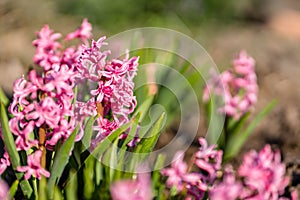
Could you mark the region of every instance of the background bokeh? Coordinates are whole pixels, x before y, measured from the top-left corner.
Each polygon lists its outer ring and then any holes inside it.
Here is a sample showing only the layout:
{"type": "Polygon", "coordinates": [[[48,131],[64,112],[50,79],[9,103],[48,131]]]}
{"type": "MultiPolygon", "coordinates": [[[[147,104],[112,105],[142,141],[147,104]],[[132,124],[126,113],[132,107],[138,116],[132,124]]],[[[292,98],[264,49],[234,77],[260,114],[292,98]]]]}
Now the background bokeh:
{"type": "MultiPolygon", "coordinates": [[[[261,110],[269,102],[274,99],[278,99],[278,104],[268,117],[262,122],[244,147],[243,152],[252,148],[260,149],[265,143],[269,143],[282,149],[285,161],[291,165],[300,165],[300,103],[300,2],[296,0],[248,0],[240,1],[230,0],[226,1],[214,0],[113,0],[29,0],[0,0],[0,84],[8,94],[11,94],[13,81],[27,71],[31,64],[31,59],[34,52],[31,42],[35,37],[34,33],[46,23],[54,30],[65,33],[71,31],[80,24],[83,18],[87,17],[94,26],[93,34],[96,39],[104,34],[108,37],[125,30],[138,27],[155,26],[173,29],[188,35],[196,40],[206,49],[220,69],[224,69],[230,66],[232,58],[243,48],[256,59],[257,64],[256,68],[260,89],[257,111],[261,110]]],[[[161,137],[167,139],[167,135],[161,137]]]]}

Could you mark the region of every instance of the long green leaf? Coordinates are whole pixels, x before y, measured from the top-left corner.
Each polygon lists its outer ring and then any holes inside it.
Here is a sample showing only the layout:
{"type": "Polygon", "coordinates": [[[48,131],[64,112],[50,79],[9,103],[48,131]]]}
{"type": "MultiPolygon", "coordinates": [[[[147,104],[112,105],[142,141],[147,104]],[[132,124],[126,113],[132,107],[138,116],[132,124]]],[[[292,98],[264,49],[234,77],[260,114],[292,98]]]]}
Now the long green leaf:
{"type": "Polygon", "coordinates": [[[70,174],[69,177],[71,177],[69,180],[68,184],[66,186],[66,199],[75,200],[79,199],[77,197],[77,176],[75,171],[74,170],[70,170],[70,174]]]}
{"type": "Polygon", "coordinates": [[[84,133],[84,135],[81,141],[82,141],[83,147],[82,151],[86,150],[90,145],[93,131],[93,125],[96,119],[96,117],[90,117],[87,122],[85,126],[84,133]]]}
{"type": "Polygon", "coordinates": [[[127,136],[121,147],[121,149],[126,149],[127,147],[127,145],[136,135],[137,130],[139,121],[140,119],[140,115],[139,112],[133,120],[133,123],[127,136]]]}
{"type": "Polygon", "coordinates": [[[238,153],[243,145],[247,139],[251,134],[257,125],[273,108],[276,104],[276,101],[273,101],[267,105],[251,122],[244,131],[240,132],[240,134],[236,134],[232,137],[230,138],[226,147],[224,159],[226,160],[233,157],[234,156],[238,153]]]}
{"type": "Polygon", "coordinates": [[[57,183],[61,176],[65,167],[68,162],[70,155],[70,153],[74,145],[74,141],[77,133],[79,129],[78,125],[76,128],[66,141],[61,146],[56,154],[51,172],[51,176],[50,177],[47,185],[48,193],[50,199],[53,199],[54,191],[54,187],[56,183],[57,183]]]}
{"type": "Polygon", "coordinates": [[[10,185],[9,194],[9,199],[13,199],[13,197],[14,197],[16,192],[18,188],[19,182],[19,180],[15,180],[11,186],[10,185]]]}
{"type": "Polygon", "coordinates": [[[93,181],[94,177],[94,165],[96,160],[94,159],[89,159],[87,163],[86,161],[83,171],[84,184],[83,186],[84,190],[84,194],[83,195],[85,199],[89,199],[91,198],[94,191],[94,185],[93,181]]]}
{"type": "MultiPolygon", "coordinates": [[[[9,128],[8,124],[8,120],[5,107],[3,103],[1,103],[1,108],[0,106],[1,114],[1,121],[2,129],[3,141],[10,158],[11,163],[14,170],[19,166],[21,166],[20,158],[18,152],[17,152],[15,143],[14,138],[9,128]]],[[[22,180],[20,183],[21,188],[25,196],[28,198],[31,196],[33,190],[32,189],[28,181],[26,180],[22,180]]],[[[22,177],[22,173],[16,173],[17,178],[20,180],[22,177]]]]}
{"type": "Polygon", "coordinates": [[[17,166],[20,166],[20,158],[18,152],[17,152],[15,143],[14,138],[8,126],[8,120],[4,104],[1,103],[1,122],[2,126],[3,138],[5,146],[10,158],[13,167],[15,170],[17,166]]]}
{"type": "Polygon", "coordinates": [[[150,129],[146,134],[144,138],[141,139],[134,151],[136,153],[148,153],[152,151],[160,135],[160,132],[162,128],[164,120],[165,120],[165,113],[162,113],[155,123],[154,123],[150,129]]]}
{"type": "Polygon", "coordinates": [[[5,94],[1,87],[0,88],[0,102],[2,102],[6,107],[9,103],[9,100],[5,94]]]}
{"type": "Polygon", "coordinates": [[[106,183],[109,187],[110,183],[114,180],[115,169],[117,164],[118,158],[117,149],[118,151],[118,144],[119,140],[117,137],[116,139],[113,143],[107,150],[104,154],[103,159],[103,163],[107,166],[106,183]]]}
{"type": "Polygon", "coordinates": [[[134,116],[135,116],[139,113],[141,114],[140,119],[140,121],[143,121],[146,115],[147,113],[148,115],[148,111],[152,104],[154,99],[154,95],[149,96],[140,106],[137,107],[139,108],[135,109],[135,111],[133,115],[134,116]]]}
{"type": "Polygon", "coordinates": [[[102,155],[109,147],[111,144],[112,146],[113,141],[129,128],[132,125],[133,121],[131,121],[128,123],[123,125],[117,129],[107,137],[101,142],[98,145],[91,153],[87,158],[85,161],[86,162],[87,160],[95,157],[95,158],[99,159],[102,155]]]}
{"type": "MultiPolygon", "coordinates": [[[[152,177],[152,186],[155,192],[156,190],[157,192],[157,188],[158,190],[162,185],[166,185],[160,181],[161,174],[160,173],[160,169],[162,169],[163,168],[166,157],[165,155],[161,154],[159,154],[156,160],[154,167],[154,169],[152,177]]],[[[159,196],[158,194],[157,196],[159,196]]]]}

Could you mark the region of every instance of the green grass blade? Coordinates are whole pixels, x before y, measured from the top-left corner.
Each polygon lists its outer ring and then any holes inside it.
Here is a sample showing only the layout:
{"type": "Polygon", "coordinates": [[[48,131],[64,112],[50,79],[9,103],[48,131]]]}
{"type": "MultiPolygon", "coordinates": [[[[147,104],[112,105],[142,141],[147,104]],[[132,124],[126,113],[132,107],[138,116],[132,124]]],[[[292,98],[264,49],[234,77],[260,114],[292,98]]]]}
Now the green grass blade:
{"type": "Polygon", "coordinates": [[[66,141],[64,142],[57,152],[54,160],[53,165],[51,172],[51,176],[50,177],[47,185],[48,193],[50,199],[53,199],[55,185],[59,180],[62,174],[64,169],[68,162],[70,155],[70,153],[74,145],[74,141],[77,133],[79,131],[79,127],[77,126],[76,128],[66,141]]]}

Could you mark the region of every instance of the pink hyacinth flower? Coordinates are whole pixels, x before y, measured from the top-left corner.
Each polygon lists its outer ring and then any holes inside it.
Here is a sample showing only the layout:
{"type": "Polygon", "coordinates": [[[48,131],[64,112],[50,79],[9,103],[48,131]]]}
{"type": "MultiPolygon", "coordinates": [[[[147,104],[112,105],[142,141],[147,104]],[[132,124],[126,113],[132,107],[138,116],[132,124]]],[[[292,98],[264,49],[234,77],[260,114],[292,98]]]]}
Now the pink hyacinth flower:
{"type": "Polygon", "coordinates": [[[8,200],[9,198],[9,188],[6,182],[1,179],[0,180],[0,199],[3,200],[8,200]]]}
{"type": "Polygon", "coordinates": [[[230,200],[235,200],[239,199],[239,197],[243,189],[242,184],[239,182],[235,180],[235,175],[234,177],[232,166],[226,166],[223,181],[219,184],[212,187],[209,193],[209,199],[214,200],[225,200],[223,199],[230,200]]]}
{"type": "Polygon", "coordinates": [[[8,153],[5,151],[3,155],[3,158],[0,159],[0,175],[3,174],[3,173],[6,169],[9,165],[10,167],[10,159],[8,153]]]}
{"type": "Polygon", "coordinates": [[[285,188],[288,184],[289,180],[288,177],[285,177],[285,164],[281,162],[280,151],[272,152],[270,145],[266,145],[258,154],[256,151],[251,151],[244,156],[243,162],[238,171],[239,176],[244,177],[246,187],[246,191],[243,197],[251,196],[255,199],[278,199],[279,195],[283,194],[285,188]]]}
{"type": "Polygon", "coordinates": [[[241,51],[238,56],[233,62],[234,68],[235,71],[239,74],[245,75],[253,73],[255,64],[255,60],[251,57],[247,55],[246,51],[241,51]]]}
{"type": "Polygon", "coordinates": [[[168,188],[174,187],[178,190],[176,191],[182,191],[184,187],[184,183],[183,178],[187,173],[187,164],[183,161],[184,153],[183,151],[178,151],[174,156],[171,166],[171,168],[166,168],[161,170],[161,174],[165,176],[168,176],[168,178],[166,183],[168,188]]]}
{"type": "Polygon", "coordinates": [[[201,146],[196,154],[196,159],[195,164],[202,170],[206,171],[208,174],[206,178],[208,182],[212,182],[215,179],[217,170],[221,169],[222,157],[223,152],[221,150],[217,150],[215,145],[208,146],[207,141],[203,138],[199,138],[199,142],[200,146],[201,146]]]}
{"type": "Polygon", "coordinates": [[[138,174],[136,180],[121,180],[116,182],[112,184],[110,189],[112,197],[113,200],[151,200],[153,196],[151,183],[150,176],[149,174],[138,174]]]}
{"type": "Polygon", "coordinates": [[[78,38],[84,41],[88,41],[86,40],[91,37],[92,33],[91,34],[92,29],[92,25],[90,24],[86,18],[85,18],[82,23],[80,27],[75,31],[68,34],[65,38],[65,40],[71,40],[77,38],[78,38]]]}
{"type": "Polygon", "coordinates": [[[50,177],[50,173],[44,169],[42,168],[40,163],[41,161],[42,151],[38,150],[32,154],[28,156],[27,161],[27,166],[19,166],[17,167],[17,171],[22,172],[26,172],[25,176],[23,177],[27,180],[33,175],[38,179],[40,180],[42,178],[41,174],[42,175],[46,177],[50,177]]]}

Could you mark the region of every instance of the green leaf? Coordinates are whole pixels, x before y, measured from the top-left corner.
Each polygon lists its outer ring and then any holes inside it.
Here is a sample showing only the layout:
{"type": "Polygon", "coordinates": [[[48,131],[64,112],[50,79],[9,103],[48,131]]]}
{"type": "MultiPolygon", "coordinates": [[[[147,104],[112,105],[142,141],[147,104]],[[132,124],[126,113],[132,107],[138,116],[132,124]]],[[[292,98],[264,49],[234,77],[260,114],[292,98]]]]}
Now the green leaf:
{"type": "Polygon", "coordinates": [[[88,148],[90,147],[91,140],[93,131],[93,125],[97,117],[98,116],[93,117],[93,116],[89,118],[85,126],[84,133],[84,135],[81,141],[82,141],[83,147],[82,152],[88,148]]]}
{"type": "Polygon", "coordinates": [[[141,116],[140,117],[140,121],[143,121],[146,115],[147,113],[148,115],[148,111],[152,104],[154,99],[154,95],[149,96],[140,106],[137,107],[139,108],[135,109],[135,111],[133,115],[134,116],[136,116],[139,112],[141,116]]]}
{"type": "Polygon", "coordinates": [[[13,198],[15,195],[18,188],[19,182],[19,180],[15,180],[11,186],[10,185],[9,194],[9,199],[13,199],[13,198]]]}
{"type": "Polygon", "coordinates": [[[148,153],[152,151],[160,135],[160,132],[163,126],[165,118],[165,113],[162,113],[155,123],[154,123],[150,129],[146,134],[144,138],[141,139],[134,151],[136,153],[148,153]]]}
{"type": "Polygon", "coordinates": [[[70,170],[69,176],[70,178],[68,184],[66,186],[66,199],[75,200],[77,200],[77,176],[75,171],[74,170],[70,170]]]}
{"type": "Polygon", "coordinates": [[[103,156],[102,160],[105,166],[106,165],[107,167],[106,182],[109,185],[113,180],[115,172],[114,168],[116,168],[118,158],[117,155],[118,146],[119,139],[117,138],[113,143],[106,151],[103,156]]]}
{"type": "Polygon", "coordinates": [[[50,199],[53,199],[54,191],[54,187],[57,183],[59,180],[62,174],[65,167],[68,162],[70,155],[70,153],[74,145],[74,141],[77,133],[79,130],[79,126],[77,126],[73,132],[69,137],[62,145],[56,153],[51,172],[51,176],[50,177],[47,185],[48,193],[50,199]]]}
{"type": "Polygon", "coordinates": [[[39,184],[38,195],[38,199],[41,200],[47,200],[47,181],[45,177],[42,177],[40,181],[39,179],[39,184]]]}
{"type": "Polygon", "coordinates": [[[154,168],[155,171],[153,171],[152,180],[152,185],[154,189],[157,188],[158,188],[162,185],[163,185],[165,184],[160,181],[161,174],[160,173],[160,168],[161,170],[164,166],[164,164],[166,157],[166,156],[162,154],[159,154],[157,158],[155,163],[154,168]]]}
{"type": "Polygon", "coordinates": [[[54,188],[54,200],[62,200],[63,198],[61,193],[58,187],[56,185],[54,188]]]}
{"type": "Polygon", "coordinates": [[[99,186],[101,181],[103,178],[103,167],[101,162],[97,160],[96,159],[95,166],[95,170],[94,168],[95,172],[95,181],[97,186],[99,186]]]}
{"type": "Polygon", "coordinates": [[[18,153],[16,147],[15,143],[14,138],[8,126],[8,120],[4,104],[1,103],[1,122],[2,126],[3,138],[6,149],[8,153],[14,170],[16,170],[16,166],[20,166],[20,158],[18,153]]]}
{"type": "MultiPolygon", "coordinates": [[[[0,106],[1,114],[1,121],[2,129],[3,141],[10,158],[11,163],[14,170],[19,166],[21,166],[20,158],[18,152],[17,152],[15,143],[14,138],[9,128],[8,124],[8,120],[5,107],[3,103],[1,103],[1,108],[0,106]]],[[[20,183],[20,185],[24,195],[29,199],[33,191],[28,181],[26,180],[22,180],[20,183]]],[[[17,173],[16,171],[16,175],[19,180],[22,178],[22,174],[24,173],[17,173]]]]}
{"type": "MultiPolygon", "coordinates": [[[[125,149],[124,150],[127,148],[127,144],[136,136],[137,129],[140,118],[140,114],[139,113],[136,115],[137,116],[133,118],[133,123],[127,136],[121,147],[121,149],[125,149]]],[[[124,152],[123,150],[122,152],[124,152]]]]}
{"type": "Polygon", "coordinates": [[[91,198],[94,191],[94,185],[93,181],[94,175],[94,169],[95,159],[89,159],[85,164],[85,166],[83,170],[84,186],[83,184],[84,190],[84,197],[85,199],[89,199],[91,198]]]}
{"type": "Polygon", "coordinates": [[[5,94],[1,87],[0,88],[0,102],[2,102],[6,107],[9,103],[9,100],[5,94]]]}
{"type": "Polygon", "coordinates": [[[232,135],[237,134],[245,124],[251,113],[252,112],[248,112],[245,114],[237,121],[231,118],[230,119],[229,124],[228,122],[228,127],[224,127],[227,128],[229,129],[227,129],[230,137],[230,135],[232,135]]]}
{"type": "Polygon", "coordinates": [[[224,159],[227,160],[238,154],[238,153],[243,145],[247,139],[251,134],[257,125],[273,108],[276,104],[276,101],[273,101],[267,105],[251,122],[244,131],[242,131],[238,134],[233,135],[231,138],[230,137],[228,143],[226,146],[225,154],[224,159]]]}
{"type": "Polygon", "coordinates": [[[110,146],[114,140],[118,137],[130,127],[133,122],[132,120],[128,123],[123,125],[117,129],[107,137],[101,142],[97,145],[97,146],[90,154],[85,161],[85,162],[89,159],[94,158],[99,159],[103,154],[110,146]]]}

